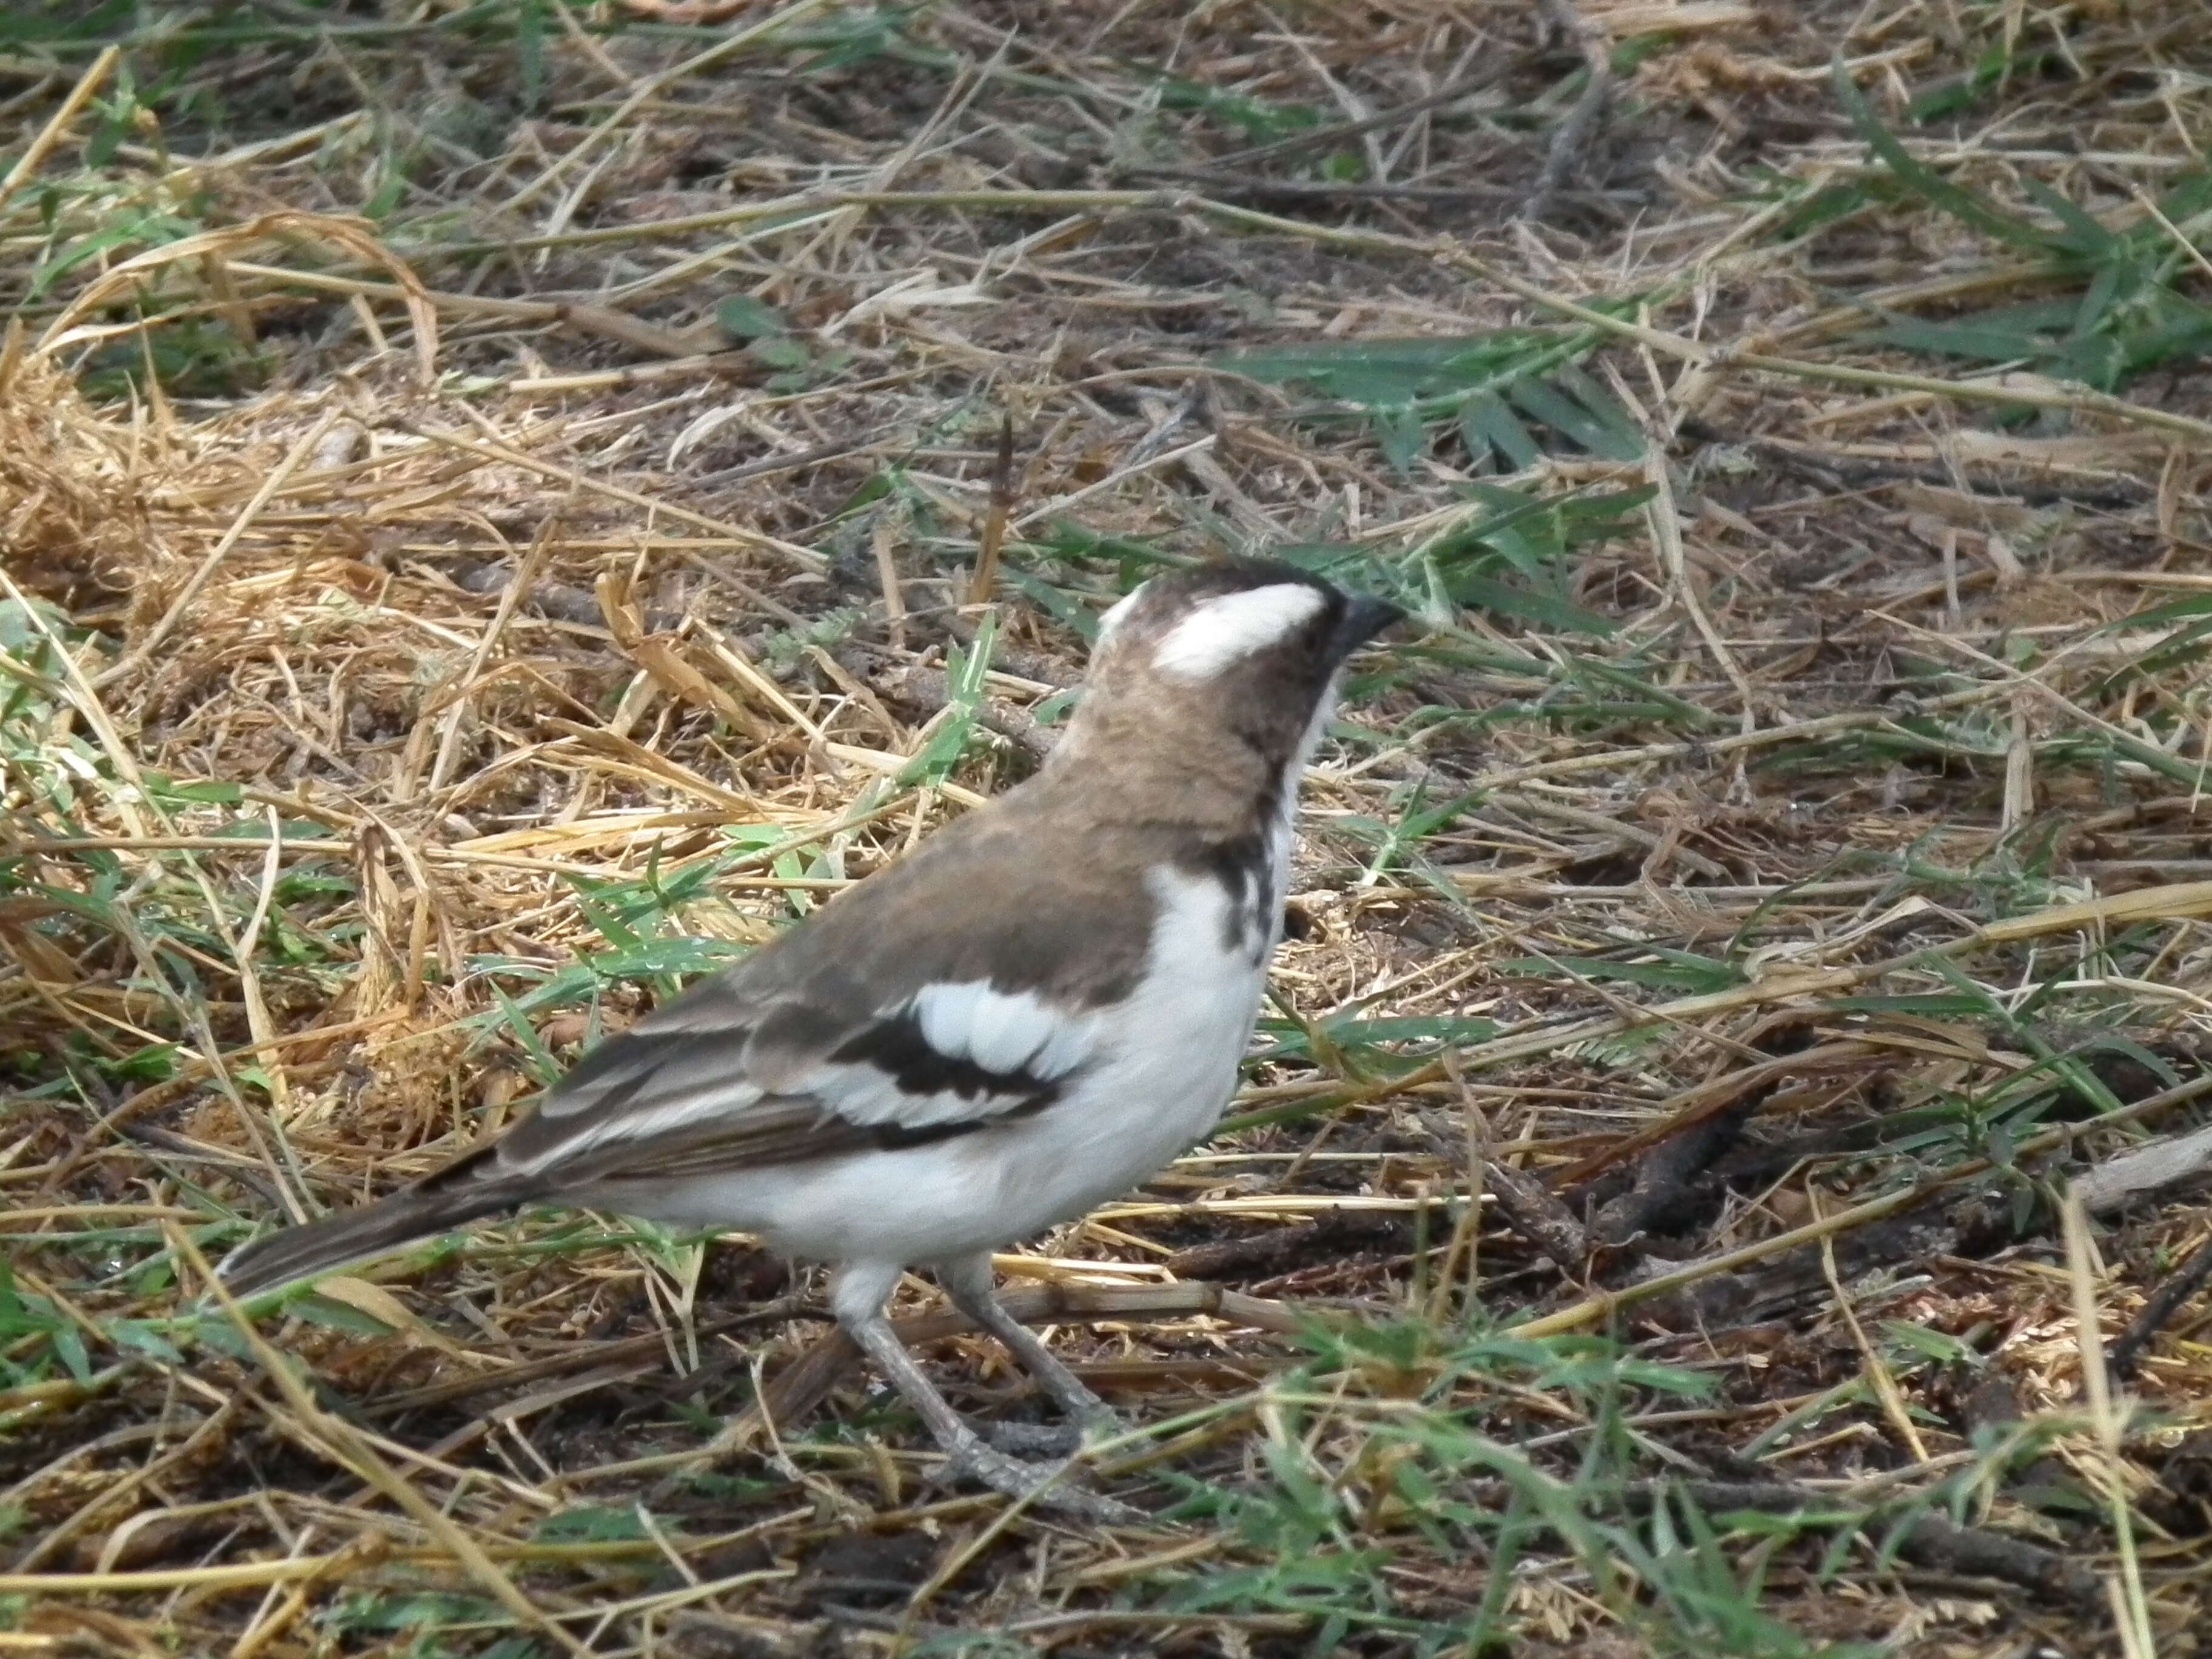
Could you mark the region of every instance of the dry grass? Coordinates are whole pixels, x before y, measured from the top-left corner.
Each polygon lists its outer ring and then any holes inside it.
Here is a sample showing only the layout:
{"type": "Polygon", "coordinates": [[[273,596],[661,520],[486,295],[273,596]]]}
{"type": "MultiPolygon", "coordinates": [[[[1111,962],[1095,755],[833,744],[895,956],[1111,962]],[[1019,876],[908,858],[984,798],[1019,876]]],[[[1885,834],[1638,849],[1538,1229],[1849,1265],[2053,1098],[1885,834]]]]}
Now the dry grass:
{"type": "MultiPolygon", "coordinates": [[[[1091,1653],[2189,1655],[2209,1626],[2203,1304],[2187,1301],[2129,1376],[2102,1354],[2205,1226],[2159,1197],[2062,1225],[2068,1170],[2172,1128],[2211,1087],[2212,828],[2204,822],[2212,441],[2212,45],[2197,4],[1228,3],[751,9],[522,1],[49,8],[0,21],[0,546],[1,979],[0,1503],[8,1651],[202,1655],[1091,1653]],[[250,1326],[201,1301],[205,1262],[258,1227],[384,1190],[493,1130],[577,1047],[877,867],[1033,763],[1097,607],[1158,564],[1228,550],[1282,551],[1413,603],[1418,637],[1364,659],[1316,776],[1267,1048],[1224,1133],[1130,1198],[1005,1261],[1019,1304],[1143,1428],[1091,1462],[1158,1524],[1103,1534],[930,1486],[927,1443],[821,1324],[814,1281],[751,1249],[537,1214],[334,1281],[250,1326]],[[996,501],[1006,531],[991,603],[969,592],[996,501]]],[[[907,1312],[969,1407],[1029,1412],[1024,1384],[916,1285],[907,1312]]]]}

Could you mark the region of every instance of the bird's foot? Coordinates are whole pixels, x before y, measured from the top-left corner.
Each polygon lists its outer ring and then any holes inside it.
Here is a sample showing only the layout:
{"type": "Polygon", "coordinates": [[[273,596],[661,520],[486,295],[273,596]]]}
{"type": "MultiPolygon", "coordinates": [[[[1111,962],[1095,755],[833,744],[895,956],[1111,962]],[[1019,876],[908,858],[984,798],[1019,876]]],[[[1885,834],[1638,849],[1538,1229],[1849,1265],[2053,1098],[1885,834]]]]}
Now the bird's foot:
{"type": "Polygon", "coordinates": [[[1080,1449],[1084,1438],[1081,1430],[1072,1425],[1048,1425],[1022,1423],[986,1422],[976,1425],[978,1436],[992,1448],[1019,1456],[1066,1457],[1080,1449]]]}
{"type": "Polygon", "coordinates": [[[1099,1402],[1093,1402],[1095,1409],[1083,1411],[1073,1422],[1056,1425],[1000,1422],[986,1422],[976,1425],[981,1437],[1000,1450],[1021,1455],[1068,1456],[1087,1443],[1093,1444],[1115,1437],[1126,1431],[1119,1416],[1099,1402]]]}
{"type": "Polygon", "coordinates": [[[945,1475],[971,1480],[1012,1498],[1030,1499],[1036,1508],[1102,1524],[1142,1524],[1153,1520],[1146,1511],[1076,1484],[1077,1471],[1068,1463],[1040,1464],[1025,1462],[988,1444],[980,1437],[969,1436],[948,1450],[945,1475]]]}

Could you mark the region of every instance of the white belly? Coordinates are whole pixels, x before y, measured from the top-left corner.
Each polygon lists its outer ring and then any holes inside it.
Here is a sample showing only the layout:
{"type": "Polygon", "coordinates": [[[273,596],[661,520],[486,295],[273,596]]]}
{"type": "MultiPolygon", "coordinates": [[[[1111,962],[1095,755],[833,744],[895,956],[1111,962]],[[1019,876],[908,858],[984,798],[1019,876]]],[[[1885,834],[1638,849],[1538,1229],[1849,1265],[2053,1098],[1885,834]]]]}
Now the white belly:
{"type": "Polygon", "coordinates": [[[1265,940],[1226,939],[1231,904],[1218,881],[1160,870],[1152,877],[1159,909],[1146,973],[1131,1003],[1114,1015],[1109,1046],[1063,1097],[1035,1115],[927,1145],[701,1177],[656,1191],[652,1213],[667,1222],[757,1232],[790,1254],[822,1260],[924,1262],[1007,1244],[1078,1216],[1144,1180],[1206,1134],[1235,1089],[1238,1063],[1250,1037],[1264,981],[1265,940]]]}

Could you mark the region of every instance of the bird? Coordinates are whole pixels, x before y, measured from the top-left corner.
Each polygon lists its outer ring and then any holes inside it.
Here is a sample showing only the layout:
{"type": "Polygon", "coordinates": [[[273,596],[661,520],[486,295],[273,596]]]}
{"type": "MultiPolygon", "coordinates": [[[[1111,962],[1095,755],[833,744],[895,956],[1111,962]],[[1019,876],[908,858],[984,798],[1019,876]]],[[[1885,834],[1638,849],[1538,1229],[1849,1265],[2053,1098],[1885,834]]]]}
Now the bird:
{"type": "Polygon", "coordinates": [[[1115,1413],[995,1297],[991,1255],[1137,1187],[1206,1135],[1233,1095],[1281,929],[1298,790],[1350,657],[1404,613],[1285,562],[1237,557],[1153,575],[1101,616],[1084,685],[1063,736],[1033,775],[839,895],[731,968],[702,980],[592,1049],[507,1131],[379,1202],[281,1230],[231,1252],[218,1272],[232,1295],[247,1298],[391,1253],[482,1218],[549,1203],[757,1237],[788,1256],[835,1264],[829,1303],[838,1325],[915,1411],[947,1458],[947,1474],[1066,1510],[1106,1515],[1115,1506],[1008,1449],[1069,1443],[1004,1425],[994,1440],[956,1412],[897,1340],[885,1309],[905,1270],[928,1268],[960,1311],[1006,1346],[1068,1416],[1076,1439],[1115,1432],[1115,1413]]]}

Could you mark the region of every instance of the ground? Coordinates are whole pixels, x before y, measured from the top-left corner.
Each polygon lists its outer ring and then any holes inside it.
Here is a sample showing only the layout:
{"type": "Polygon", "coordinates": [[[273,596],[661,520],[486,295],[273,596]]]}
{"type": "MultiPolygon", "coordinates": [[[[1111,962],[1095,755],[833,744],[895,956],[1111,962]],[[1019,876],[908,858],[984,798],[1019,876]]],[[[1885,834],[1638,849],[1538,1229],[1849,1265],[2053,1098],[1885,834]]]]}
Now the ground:
{"type": "MultiPolygon", "coordinates": [[[[2185,1656],[2202,1650],[2212,1493],[2202,1297],[2150,1305],[2205,1241],[2185,1143],[2151,1173],[2121,1156],[2201,1115],[2212,951],[2204,635],[2212,610],[2212,37],[2198,5],[1431,0],[854,6],[482,0],[19,6],[0,21],[0,1591],[11,1651],[294,1656],[836,1653],[2185,1656]],[[927,1437],[827,1330],[815,1269],[608,1218],[532,1212],[361,1269],[247,1319],[207,1297],[207,1265],[262,1228],[384,1192],[493,1132],[581,1048],[1019,779],[1048,748],[1098,611],[1155,568],[1263,551],[1401,601],[1413,621],[1355,665],[1312,777],[1272,1006],[1223,1131],[1137,1194],[1001,1260],[1012,1301],[1131,1423],[1071,1472],[1153,1516],[1104,1528],[939,1484],[927,1437]]],[[[1025,1380],[915,1281],[898,1310],[964,1409],[1043,1419],[1025,1380]]]]}

